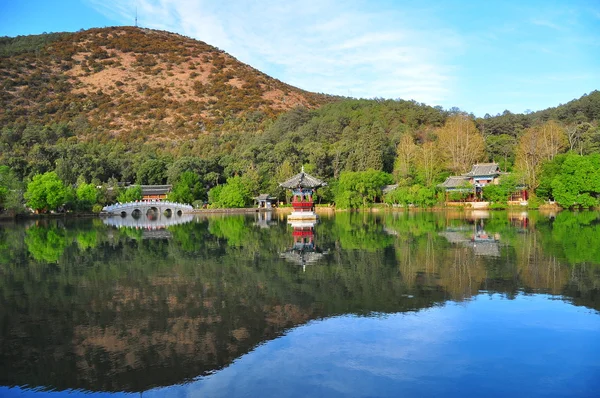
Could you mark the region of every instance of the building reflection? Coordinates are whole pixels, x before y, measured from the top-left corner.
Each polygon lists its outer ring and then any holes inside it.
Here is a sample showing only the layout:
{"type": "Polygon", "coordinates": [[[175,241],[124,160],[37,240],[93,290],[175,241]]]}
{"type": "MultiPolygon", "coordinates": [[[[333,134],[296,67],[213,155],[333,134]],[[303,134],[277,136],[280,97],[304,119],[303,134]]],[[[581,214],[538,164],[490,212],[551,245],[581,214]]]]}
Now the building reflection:
{"type": "Polygon", "coordinates": [[[272,226],[277,224],[277,221],[273,219],[273,212],[271,211],[260,211],[256,213],[255,214],[255,220],[253,224],[253,225],[257,226],[262,229],[266,229],[271,227],[272,226]]]}
{"type": "Polygon", "coordinates": [[[484,218],[471,218],[472,225],[465,225],[458,227],[449,227],[439,235],[447,239],[450,243],[470,248],[472,248],[476,256],[500,257],[500,233],[491,233],[486,230],[484,218]]]}
{"type": "Polygon", "coordinates": [[[287,223],[292,226],[293,245],[280,256],[291,262],[300,265],[305,272],[306,266],[317,262],[328,252],[324,252],[316,246],[315,226],[317,222],[316,220],[294,220],[287,223]]]}
{"type": "Polygon", "coordinates": [[[499,249],[500,234],[496,233],[490,233],[485,230],[484,219],[480,219],[475,222],[474,232],[471,237],[472,246],[475,254],[479,256],[498,257],[500,256],[500,247],[499,249]]]}

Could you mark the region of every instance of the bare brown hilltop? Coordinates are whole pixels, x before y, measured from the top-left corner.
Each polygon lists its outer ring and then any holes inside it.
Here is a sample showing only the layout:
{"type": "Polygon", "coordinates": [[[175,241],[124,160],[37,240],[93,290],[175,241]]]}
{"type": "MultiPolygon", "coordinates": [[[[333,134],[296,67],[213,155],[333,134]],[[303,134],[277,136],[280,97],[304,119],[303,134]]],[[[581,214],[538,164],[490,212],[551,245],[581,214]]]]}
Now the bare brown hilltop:
{"type": "Polygon", "coordinates": [[[52,123],[68,123],[78,137],[137,139],[156,141],[189,139],[211,130],[230,119],[259,118],[271,117],[297,106],[315,108],[334,99],[330,96],[308,92],[281,82],[239,61],[230,55],[201,41],[168,32],[132,27],[109,27],[76,32],[0,38],[0,125],[15,127],[30,123],[45,125],[52,123]]]}

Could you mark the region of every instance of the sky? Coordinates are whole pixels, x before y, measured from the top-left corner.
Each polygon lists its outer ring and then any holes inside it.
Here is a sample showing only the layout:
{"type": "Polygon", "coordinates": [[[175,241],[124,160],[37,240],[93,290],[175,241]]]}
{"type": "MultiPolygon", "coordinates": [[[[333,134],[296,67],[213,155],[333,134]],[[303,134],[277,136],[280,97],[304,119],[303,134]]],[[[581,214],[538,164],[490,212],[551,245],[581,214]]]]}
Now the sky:
{"type": "Polygon", "coordinates": [[[519,0],[485,1],[451,0],[419,1],[369,0],[260,0],[0,0],[0,36],[12,36],[135,24],[136,9],[139,26],[175,32],[206,42],[273,77],[305,90],[360,98],[384,98],[413,100],[446,108],[456,107],[479,116],[499,114],[506,110],[517,113],[539,110],[564,103],[600,88],[600,0],[519,0]]]}

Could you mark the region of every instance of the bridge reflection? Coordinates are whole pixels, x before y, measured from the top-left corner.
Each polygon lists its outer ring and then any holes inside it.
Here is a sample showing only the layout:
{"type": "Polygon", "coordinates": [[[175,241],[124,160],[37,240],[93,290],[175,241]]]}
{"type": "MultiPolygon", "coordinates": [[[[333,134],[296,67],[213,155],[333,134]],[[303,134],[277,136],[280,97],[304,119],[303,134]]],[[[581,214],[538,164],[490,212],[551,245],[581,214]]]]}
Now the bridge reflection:
{"type": "Polygon", "coordinates": [[[160,214],[151,214],[145,215],[143,214],[138,217],[130,216],[121,217],[117,216],[110,217],[102,219],[104,224],[117,228],[131,228],[143,230],[142,238],[147,239],[167,239],[171,237],[171,234],[165,229],[168,227],[189,223],[194,220],[194,215],[190,214],[186,214],[176,217],[166,217],[160,214]]]}

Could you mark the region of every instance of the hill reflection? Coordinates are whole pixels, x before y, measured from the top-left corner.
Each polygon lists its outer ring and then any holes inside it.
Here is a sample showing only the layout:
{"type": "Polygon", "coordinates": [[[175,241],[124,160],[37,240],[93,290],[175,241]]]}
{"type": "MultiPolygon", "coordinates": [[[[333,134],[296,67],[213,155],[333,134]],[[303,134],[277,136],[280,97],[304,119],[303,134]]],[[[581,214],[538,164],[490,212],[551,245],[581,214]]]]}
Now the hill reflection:
{"type": "MultiPolygon", "coordinates": [[[[0,320],[0,384],[8,386],[25,385],[51,389],[134,392],[185,382],[225,367],[258,345],[310,320],[346,314],[396,313],[426,309],[446,302],[468,300],[484,292],[514,298],[521,292],[543,292],[599,311],[600,307],[600,219],[598,213],[561,213],[552,219],[536,213],[499,213],[470,216],[464,213],[401,213],[384,216],[344,213],[315,225],[319,250],[329,254],[319,259],[319,266],[294,267],[280,255],[296,245],[295,237],[284,222],[258,220],[255,216],[214,216],[164,228],[170,239],[144,240],[143,229],[127,228],[116,229],[98,220],[62,220],[23,226],[0,227],[0,320]],[[472,245],[483,238],[482,230],[497,246],[492,256],[478,253],[472,245]],[[447,238],[448,231],[455,234],[456,241],[447,238]]],[[[310,245],[310,235],[300,237],[310,245]]]]}

